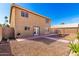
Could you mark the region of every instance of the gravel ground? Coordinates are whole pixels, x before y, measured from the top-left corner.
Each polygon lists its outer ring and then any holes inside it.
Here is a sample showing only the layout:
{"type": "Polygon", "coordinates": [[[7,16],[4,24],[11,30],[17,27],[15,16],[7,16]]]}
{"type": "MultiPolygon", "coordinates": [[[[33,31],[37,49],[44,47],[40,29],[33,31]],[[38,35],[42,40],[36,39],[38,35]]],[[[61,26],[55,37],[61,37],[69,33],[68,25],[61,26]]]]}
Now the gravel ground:
{"type": "Polygon", "coordinates": [[[1,42],[0,45],[0,56],[12,56],[10,46],[9,42],[1,42]]]}
{"type": "Polygon", "coordinates": [[[55,41],[52,40],[52,41],[48,39],[40,38],[36,39],[29,40],[25,39],[25,41],[17,41],[13,40],[15,41],[10,41],[10,45],[12,54],[16,56],[68,56],[70,51],[69,47],[68,49],[68,44],[67,43],[63,43],[55,41]]]}
{"type": "Polygon", "coordinates": [[[75,37],[78,35],[74,34],[69,34],[71,35],[66,35],[62,37],[55,35],[53,35],[47,36],[53,38],[66,40],[71,41],[77,38],[75,37]]]}

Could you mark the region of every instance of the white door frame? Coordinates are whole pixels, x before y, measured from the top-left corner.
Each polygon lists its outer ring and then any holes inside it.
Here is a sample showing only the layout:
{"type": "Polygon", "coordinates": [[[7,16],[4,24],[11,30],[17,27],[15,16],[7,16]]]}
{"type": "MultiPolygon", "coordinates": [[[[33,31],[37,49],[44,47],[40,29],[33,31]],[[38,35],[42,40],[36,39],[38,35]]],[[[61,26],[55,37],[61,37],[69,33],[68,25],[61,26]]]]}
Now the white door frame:
{"type": "Polygon", "coordinates": [[[33,31],[34,33],[34,36],[36,36],[40,34],[40,27],[38,26],[34,26],[33,30],[34,29],[33,31]]]}

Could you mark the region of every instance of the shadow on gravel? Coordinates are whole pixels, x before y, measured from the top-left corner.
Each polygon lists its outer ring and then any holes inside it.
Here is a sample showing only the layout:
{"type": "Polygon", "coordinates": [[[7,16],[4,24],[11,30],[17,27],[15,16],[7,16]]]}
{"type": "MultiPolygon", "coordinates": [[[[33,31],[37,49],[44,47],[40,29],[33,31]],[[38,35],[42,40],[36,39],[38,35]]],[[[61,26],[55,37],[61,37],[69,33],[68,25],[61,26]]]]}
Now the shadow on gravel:
{"type": "Polygon", "coordinates": [[[51,35],[47,37],[49,37],[61,39],[69,35],[70,34],[63,34],[61,35],[51,35]]]}
{"type": "Polygon", "coordinates": [[[53,42],[55,42],[55,40],[48,39],[44,38],[41,37],[41,38],[29,39],[27,40],[39,41],[37,42],[42,42],[48,45],[52,43],[53,42]]]}
{"type": "Polygon", "coordinates": [[[0,56],[13,56],[11,52],[11,50],[10,43],[4,40],[5,41],[1,41],[0,44],[0,56]]]}
{"type": "MultiPolygon", "coordinates": [[[[48,39],[41,37],[40,38],[30,39],[27,40],[39,41],[37,42],[42,42],[48,45],[51,44],[51,43],[57,41],[55,40],[48,39]]],[[[63,37],[56,35],[51,35],[46,37],[54,38],[59,39],[65,38],[64,37],[69,35],[70,34],[66,34],[62,36],[63,37]]]]}

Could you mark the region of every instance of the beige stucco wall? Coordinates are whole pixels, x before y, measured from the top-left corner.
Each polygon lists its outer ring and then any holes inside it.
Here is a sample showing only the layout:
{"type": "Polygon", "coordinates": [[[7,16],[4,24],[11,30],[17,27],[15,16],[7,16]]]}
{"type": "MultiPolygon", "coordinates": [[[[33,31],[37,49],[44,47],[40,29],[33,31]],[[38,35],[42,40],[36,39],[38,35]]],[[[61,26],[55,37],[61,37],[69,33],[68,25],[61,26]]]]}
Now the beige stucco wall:
{"type": "Polygon", "coordinates": [[[15,8],[14,6],[11,10],[12,13],[10,14],[14,16],[11,16],[10,28],[11,27],[13,27],[14,29],[15,25],[15,15],[16,17],[15,12],[15,8]]]}
{"type": "Polygon", "coordinates": [[[13,14],[15,11],[15,14],[10,15],[14,18],[15,17],[15,19],[10,19],[12,20],[16,20],[11,22],[13,23],[10,25],[13,26],[14,26],[15,33],[15,37],[17,37],[16,33],[17,35],[17,33],[21,33],[20,37],[32,36],[33,34],[33,27],[35,26],[39,26],[40,28],[40,34],[43,34],[48,31],[45,29],[48,28],[50,23],[51,22],[47,23],[46,24],[46,19],[43,17],[37,15],[24,10],[23,9],[15,8],[13,12],[12,10],[13,14]],[[28,13],[28,17],[22,17],[21,15],[21,11],[27,12],[28,13]],[[26,30],[25,32],[24,28],[25,26],[29,26],[30,28],[30,30],[26,30]],[[13,25],[14,23],[15,25],[16,26],[13,25]],[[15,15],[16,16],[14,16],[14,15],[15,15]]]}

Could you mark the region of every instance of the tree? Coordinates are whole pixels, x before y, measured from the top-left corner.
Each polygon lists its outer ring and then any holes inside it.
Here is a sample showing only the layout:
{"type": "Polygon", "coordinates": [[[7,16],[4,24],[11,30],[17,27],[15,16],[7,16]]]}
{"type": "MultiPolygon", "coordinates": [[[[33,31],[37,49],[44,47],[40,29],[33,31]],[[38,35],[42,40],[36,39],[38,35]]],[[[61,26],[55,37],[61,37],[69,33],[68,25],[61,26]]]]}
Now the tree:
{"type": "Polygon", "coordinates": [[[64,25],[66,23],[62,22],[61,24],[64,25]]]}
{"type": "Polygon", "coordinates": [[[0,24],[0,27],[2,27],[2,24],[0,24]]]}
{"type": "Polygon", "coordinates": [[[8,21],[7,19],[9,18],[6,16],[5,17],[5,23],[9,22],[8,21]]]}
{"type": "Polygon", "coordinates": [[[5,18],[5,22],[3,26],[9,27],[8,22],[8,17],[7,16],[3,17],[5,18]]]}
{"type": "Polygon", "coordinates": [[[5,19],[8,19],[7,15],[6,17],[5,15],[5,19]]]}

